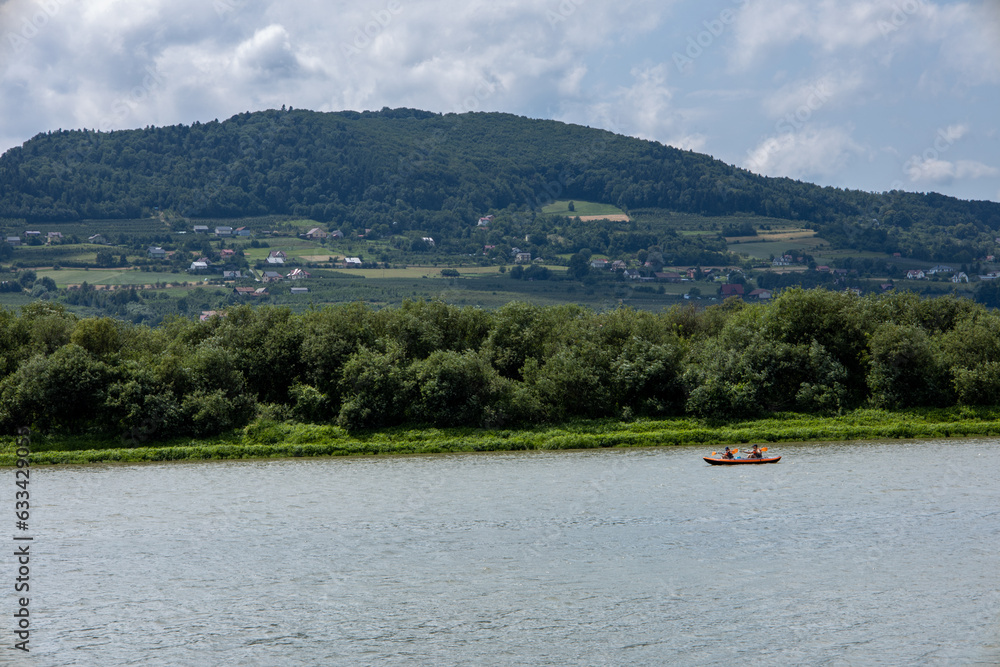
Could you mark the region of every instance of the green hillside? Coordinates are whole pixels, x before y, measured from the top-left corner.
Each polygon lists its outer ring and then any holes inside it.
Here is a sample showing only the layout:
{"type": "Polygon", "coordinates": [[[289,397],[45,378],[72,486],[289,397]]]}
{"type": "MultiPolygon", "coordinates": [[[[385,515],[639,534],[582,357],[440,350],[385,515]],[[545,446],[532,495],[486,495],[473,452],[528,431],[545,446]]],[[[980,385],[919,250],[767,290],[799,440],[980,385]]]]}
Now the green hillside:
{"type": "Polygon", "coordinates": [[[102,133],[85,130],[60,130],[39,135],[0,157],[0,217],[32,224],[101,219],[147,218],[160,211],[190,218],[236,218],[262,216],[295,216],[384,238],[413,230],[443,238],[465,238],[481,215],[503,212],[532,220],[547,204],[571,200],[603,204],[628,212],[647,209],[713,217],[751,216],[787,219],[815,230],[835,247],[894,253],[917,259],[960,262],[991,254],[1000,226],[1000,203],[962,201],[936,194],[872,193],[826,188],[787,179],[761,177],[700,154],[590,128],[499,113],[437,114],[407,108],[374,112],[267,111],[239,114],[225,121],[102,133]]]}

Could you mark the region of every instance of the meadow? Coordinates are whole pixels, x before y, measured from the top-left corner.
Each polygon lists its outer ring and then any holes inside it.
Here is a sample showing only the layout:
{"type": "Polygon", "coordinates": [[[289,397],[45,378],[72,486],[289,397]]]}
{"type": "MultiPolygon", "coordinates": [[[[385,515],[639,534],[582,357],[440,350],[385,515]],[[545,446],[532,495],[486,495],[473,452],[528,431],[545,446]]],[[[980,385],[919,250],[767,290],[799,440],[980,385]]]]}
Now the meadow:
{"type": "Polygon", "coordinates": [[[576,216],[585,217],[605,215],[614,216],[626,215],[623,210],[613,205],[582,201],[573,201],[574,211],[569,210],[570,200],[563,200],[554,202],[542,208],[542,213],[546,215],[556,215],[574,217],[576,216]]]}

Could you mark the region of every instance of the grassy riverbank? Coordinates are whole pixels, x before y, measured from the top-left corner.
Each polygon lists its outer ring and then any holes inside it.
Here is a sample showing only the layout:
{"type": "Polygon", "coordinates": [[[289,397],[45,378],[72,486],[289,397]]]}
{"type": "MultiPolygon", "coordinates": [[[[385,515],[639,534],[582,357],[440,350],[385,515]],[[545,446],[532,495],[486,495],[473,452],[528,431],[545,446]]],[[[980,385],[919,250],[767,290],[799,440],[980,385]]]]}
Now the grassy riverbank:
{"type": "MultiPolygon", "coordinates": [[[[395,429],[366,433],[349,433],[338,427],[308,424],[257,422],[221,437],[204,440],[179,439],[165,442],[110,442],[85,436],[32,436],[32,464],[77,464],[101,462],[132,462],[182,460],[206,460],[499,451],[577,449],[616,447],[699,445],[712,446],[749,443],[833,441],[904,438],[931,438],[1000,435],[1000,409],[953,408],[896,412],[861,410],[833,417],[792,414],[781,414],[758,420],[715,424],[697,419],[645,420],[622,422],[608,420],[579,422],[519,430],[447,429],[395,429]]],[[[0,466],[12,466],[14,459],[14,437],[5,437],[0,448],[0,466]]]]}

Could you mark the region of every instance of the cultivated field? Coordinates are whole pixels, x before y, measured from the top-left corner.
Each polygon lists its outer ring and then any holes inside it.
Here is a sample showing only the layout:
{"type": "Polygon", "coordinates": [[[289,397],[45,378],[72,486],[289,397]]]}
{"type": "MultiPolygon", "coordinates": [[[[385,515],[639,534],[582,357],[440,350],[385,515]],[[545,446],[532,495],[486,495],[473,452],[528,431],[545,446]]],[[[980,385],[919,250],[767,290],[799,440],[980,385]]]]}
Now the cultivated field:
{"type": "Polygon", "coordinates": [[[604,219],[620,219],[629,220],[628,216],[619,208],[612,205],[574,200],[574,211],[569,210],[569,200],[555,202],[542,208],[542,212],[547,215],[578,216],[583,220],[604,219]]]}

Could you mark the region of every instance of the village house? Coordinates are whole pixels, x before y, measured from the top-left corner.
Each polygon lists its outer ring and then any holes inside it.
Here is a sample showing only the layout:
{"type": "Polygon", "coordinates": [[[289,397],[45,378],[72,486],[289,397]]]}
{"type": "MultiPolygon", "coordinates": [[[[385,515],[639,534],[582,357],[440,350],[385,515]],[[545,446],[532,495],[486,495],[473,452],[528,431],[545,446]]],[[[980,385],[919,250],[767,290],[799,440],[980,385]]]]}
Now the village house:
{"type": "Polygon", "coordinates": [[[627,269],[623,273],[623,277],[628,280],[638,280],[642,278],[642,274],[639,270],[627,269]]]}
{"type": "Polygon", "coordinates": [[[951,282],[956,283],[961,283],[963,282],[968,283],[969,281],[968,275],[964,272],[960,272],[951,277],[951,282]]]}
{"type": "Polygon", "coordinates": [[[520,252],[515,255],[515,263],[519,264],[530,263],[531,261],[531,254],[527,252],[520,252]]]}
{"type": "Polygon", "coordinates": [[[161,247],[150,247],[148,250],[148,254],[149,258],[156,259],[164,259],[167,254],[165,250],[161,247]]]}
{"type": "Polygon", "coordinates": [[[925,271],[927,275],[935,275],[939,273],[954,273],[954,268],[944,265],[937,265],[925,271]]]}
{"type": "Polygon", "coordinates": [[[672,283],[678,283],[682,281],[682,277],[681,274],[674,272],[657,272],[653,275],[658,281],[672,283]]]}
{"type": "Polygon", "coordinates": [[[220,257],[223,259],[232,258],[235,254],[235,250],[227,248],[220,251],[220,257]]]}
{"type": "Polygon", "coordinates": [[[358,257],[344,257],[344,264],[345,268],[361,268],[362,264],[362,260],[358,257]]]}
{"type": "Polygon", "coordinates": [[[611,271],[623,271],[627,268],[625,262],[621,260],[615,260],[611,265],[611,271]]]}
{"type": "Polygon", "coordinates": [[[40,231],[32,230],[28,230],[30,231],[25,231],[24,235],[27,237],[40,237],[41,233],[40,231]]]}
{"type": "Polygon", "coordinates": [[[216,226],[214,234],[221,237],[228,236],[232,236],[233,232],[233,228],[230,226],[216,226]]]}
{"type": "Polygon", "coordinates": [[[906,277],[909,280],[920,280],[925,278],[925,272],[921,270],[918,269],[914,270],[908,270],[906,277]]]}
{"type": "Polygon", "coordinates": [[[207,311],[201,311],[200,317],[200,321],[204,322],[213,317],[224,317],[226,313],[219,311],[209,310],[207,311]]]}
{"type": "Polygon", "coordinates": [[[325,231],[320,228],[316,227],[309,230],[305,235],[307,239],[313,240],[317,240],[327,238],[328,235],[326,231],[325,231]]]}
{"type": "Polygon", "coordinates": [[[95,234],[87,238],[88,242],[94,244],[100,244],[104,245],[108,244],[107,239],[101,234],[95,234]]]}
{"type": "Polygon", "coordinates": [[[308,293],[309,288],[305,287],[290,287],[290,294],[301,294],[308,293]]]}
{"type": "Polygon", "coordinates": [[[331,232],[330,236],[335,239],[340,239],[344,237],[344,235],[342,231],[338,229],[332,232],[331,232]]]}
{"type": "Polygon", "coordinates": [[[47,237],[46,242],[49,243],[63,239],[63,234],[57,231],[47,232],[47,237]]]}
{"type": "Polygon", "coordinates": [[[244,226],[235,229],[235,235],[241,237],[249,237],[251,234],[250,228],[244,226]]]}
{"type": "Polygon", "coordinates": [[[286,259],[287,257],[286,253],[281,250],[271,250],[268,255],[270,257],[277,257],[282,259],[286,259]]]}
{"type": "Polygon", "coordinates": [[[204,259],[201,260],[193,261],[189,268],[189,272],[196,273],[202,272],[206,272],[209,268],[209,263],[204,259]]]}
{"type": "Polygon", "coordinates": [[[422,237],[422,239],[427,245],[431,247],[435,247],[435,242],[433,238],[431,237],[422,237]]]}
{"type": "Polygon", "coordinates": [[[243,275],[241,270],[224,270],[223,273],[223,279],[242,279],[243,275]]]}
{"type": "Polygon", "coordinates": [[[731,296],[742,297],[745,291],[743,284],[723,284],[720,289],[720,295],[724,297],[729,297],[731,296]]]}
{"type": "Polygon", "coordinates": [[[766,289],[757,288],[752,291],[746,296],[751,299],[756,299],[759,301],[766,301],[772,299],[772,292],[766,289]]]}
{"type": "Polygon", "coordinates": [[[9,245],[14,246],[21,246],[21,240],[19,236],[6,236],[6,241],[9,245]]]}
{"type": "Polygon", "coordinates": [[[266,258],[266,263],[269,265],[284,265],[285,261],[284,257],[274,256],[270,256],[266,258]]]}
{"type": "Polygon", "coordinates": [[[590,263],[590,267],[599,270],[606,270],[609,264],[608,260],[604,259],[593,259],[590,263]]]}
{"type": "Polygon", "coordinates": [[[207,234],[209,230],[209,227],[204,225],[196,225],[192,227],[194,233],[203,233],[207,234]]]}
{"type": "Polygon", "coordinates": [[[298,280],[310,278],[311,274],[299,268],[294,268],[288,275],[287,273],[287,278],[291,280],[298,280]]]}
{"type": "Polygon", "coordinates": [[[234,287],[234,294],[241,296],[255,296],[255,287],[234,287]]]}
{"type": "Polygon", "coordinates": [[[279,273],[272,271],[263,271],[262,281],[266,283],[279,281],[283,279],[283,276],[279,273]]]}

